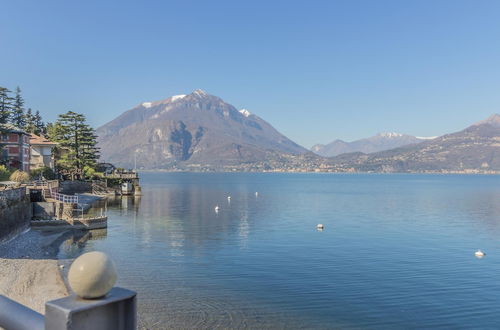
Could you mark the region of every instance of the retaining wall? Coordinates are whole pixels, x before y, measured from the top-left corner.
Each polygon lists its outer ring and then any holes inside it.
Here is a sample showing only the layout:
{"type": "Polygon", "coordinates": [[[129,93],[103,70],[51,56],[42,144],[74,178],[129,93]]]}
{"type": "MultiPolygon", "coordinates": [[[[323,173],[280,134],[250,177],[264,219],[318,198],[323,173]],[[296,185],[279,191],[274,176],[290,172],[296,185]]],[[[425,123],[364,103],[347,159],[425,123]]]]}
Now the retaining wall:
{"type": "Polygon", "coordinates": [[[33,207],[33,219],[50,219],[54,218],[56,214],[55,209],[56,202],[34,202],[32,203],[33,207]]]}
{"type": "Polygon", "coordinates": [[[59,185],[59,192],[65,194],[71,195],[75,194],[80,193],[92,192],[92,184],[91,182],[79,181],[62,181],[59,185]]]}
{"type": "Polygon", "coordinates": [[[82,229],[86,230],[99,229],[107,228],[107,219],[106,215],[101,217],[79,218],[74,218],[70,220],[35,220],[31,221],[31,226],[35,228],[52,230],[53,229],[82,229]]]}
{"type": "Polygon", "coordinates": [[[21,188],[9,189],[0,191],[0,241],[5,240],[28,228],[32,215],[32,208],[29,197],[26,193],[26,187],[19,187],[21,188]]]}

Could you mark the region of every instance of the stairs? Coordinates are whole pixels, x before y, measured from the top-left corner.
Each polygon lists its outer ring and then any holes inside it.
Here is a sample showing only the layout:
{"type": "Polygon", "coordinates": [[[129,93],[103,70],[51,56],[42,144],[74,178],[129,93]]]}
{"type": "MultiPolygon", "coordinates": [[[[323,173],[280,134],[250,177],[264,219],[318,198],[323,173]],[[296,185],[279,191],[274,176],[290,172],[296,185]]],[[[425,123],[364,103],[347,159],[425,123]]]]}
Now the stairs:
{"type": "Polygon", "coordinates": [[[101,196],[109,194],[108,189],[106,186],[106,184],[100,181],[93,181],[92,184],[92,194],[101,196]]]}

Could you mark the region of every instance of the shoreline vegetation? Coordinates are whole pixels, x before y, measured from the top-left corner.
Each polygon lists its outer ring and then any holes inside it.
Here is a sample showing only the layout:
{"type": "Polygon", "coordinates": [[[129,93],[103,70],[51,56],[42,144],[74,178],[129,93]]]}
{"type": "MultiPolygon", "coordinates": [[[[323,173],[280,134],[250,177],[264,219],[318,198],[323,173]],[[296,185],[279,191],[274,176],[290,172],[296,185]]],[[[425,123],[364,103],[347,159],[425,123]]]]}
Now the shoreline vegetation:
{"type": "Polygon", "coordinates": [[[208,168],[204,169],[195,170],[191,169],[138,169],[138,172],[155,173],[153,172],[170,173],[304,173],[313,174],[317,173],[322,174],[434,174],[438,175],[449,174],[495,175],[499,175],[500,171],[489,170],[477,170],[473,169],[458,171],[449,170],[437,171],[418,171],[398,172],[386,171],[388,172],[380,171],[357,171],[351,170],[341,171],[314,169],[280,170],[281,169],[269,170],[246,170],[224,169],[215,169],[208,168]]]}

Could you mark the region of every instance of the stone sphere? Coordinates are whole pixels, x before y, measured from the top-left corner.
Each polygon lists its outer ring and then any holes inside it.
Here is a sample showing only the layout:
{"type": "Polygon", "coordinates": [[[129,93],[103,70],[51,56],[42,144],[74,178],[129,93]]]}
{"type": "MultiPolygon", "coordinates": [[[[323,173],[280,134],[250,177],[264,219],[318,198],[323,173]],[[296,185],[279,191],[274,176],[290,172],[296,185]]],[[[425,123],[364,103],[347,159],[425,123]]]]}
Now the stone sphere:
{"type": "Polygon", "coordinates": [[[113,287],[117,279],[117,273],[113,262],[105,253],[96,251],[86,253],[77,258],[70,267],[68,275],[68,281],[72,289],[79,297],[87,299],[97,298],[105,296],[113,287]]]}

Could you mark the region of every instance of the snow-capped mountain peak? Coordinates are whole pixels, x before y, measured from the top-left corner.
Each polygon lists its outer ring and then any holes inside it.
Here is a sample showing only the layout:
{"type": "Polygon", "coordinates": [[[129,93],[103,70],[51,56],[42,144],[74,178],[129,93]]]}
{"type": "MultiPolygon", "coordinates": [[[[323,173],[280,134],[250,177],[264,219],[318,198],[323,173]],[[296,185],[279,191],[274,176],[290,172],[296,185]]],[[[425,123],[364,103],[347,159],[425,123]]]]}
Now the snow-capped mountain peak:
{"type": "Polygon", "coordinates": [[[403,135],[404,134],[393,132],[381,132],[383,133],[379,133],[378,136],[383,137],[391,138],[398,137],[402,137],[403,135]]]}
{"type": "Polygon", "coordinates": [[[418,136],[415,138],[422,140],[431,140],[436,138],[439,136],[430,136],[426,137],[418,136]]]}
{"type": "Polygon", "coordinates": [[[204,96],[208,95],[204,90],[200,89],[196,89],[192,94],[199,96],[204,96]]]}
{"type": "Polygon", "coordinates": [[[392,149],[403,146],[422,142],[424,141],[413,136],[394,132],[383,132],[371,137],[350,142],[346,142],[341,140],[337,140],[325,145],[317,145],[311,151],[323,156],[330,157],[345,153],[357,152],[370,153],[392,149]]]}
{"type": "Polygon", "coordinates": [[[173,102],[175,101],[183,98],[187,96],[185,94],[181,94],[179,95],[175,95],[171,97],[171,101],[173,102]]]}
{"type": "Polygon", "coordinates": [[[238,111],[240,112],[240,113],[246,117],[248,117],[252,114],[246,109],[242,109],[238,111]]]}
{"type": "Polygon", "coordinates": [[[251,162],[267,162],[269,157],[275,158],[285,154],[297,155],[307,153],[307,150],[287,138],[262,119],[247,112],[236,115],[237,108],[216,96],[197,90],[181,98],[172,96],[160,101],[153,101],[148,109],[140,105],[132,108],[97,130],[102,157],[124,167],[130,166],[130,159],[134,160],[134,150],[141,150],[137,162],[139,167],[150,168],[167,168],[181,164],[193,164],[197,166],[213,166],[218,169],[222,166],[234,166],[251,162]],[[243,115],[250,115],[244,119],[243,115]]]}

